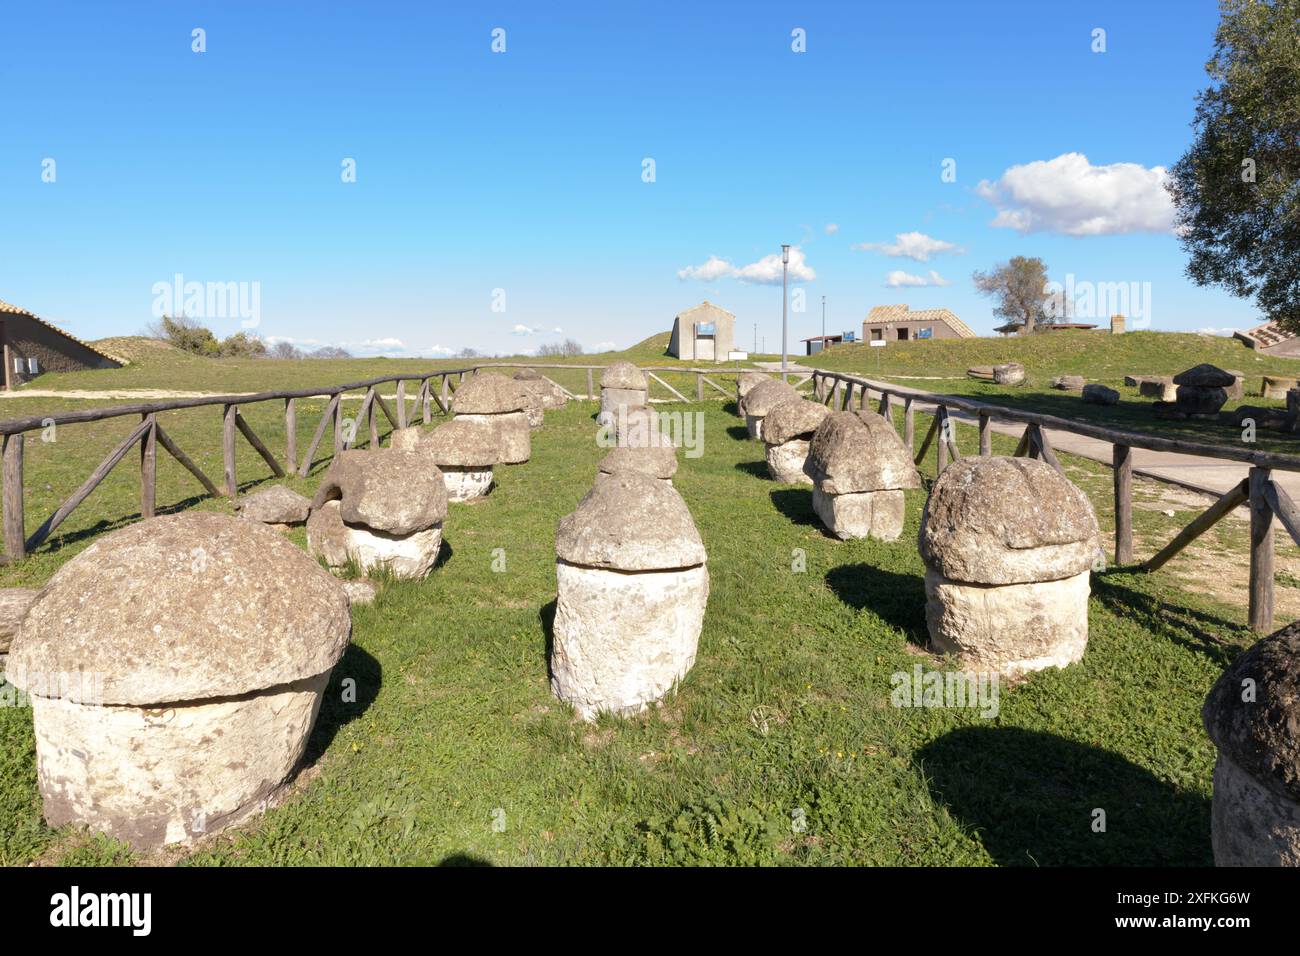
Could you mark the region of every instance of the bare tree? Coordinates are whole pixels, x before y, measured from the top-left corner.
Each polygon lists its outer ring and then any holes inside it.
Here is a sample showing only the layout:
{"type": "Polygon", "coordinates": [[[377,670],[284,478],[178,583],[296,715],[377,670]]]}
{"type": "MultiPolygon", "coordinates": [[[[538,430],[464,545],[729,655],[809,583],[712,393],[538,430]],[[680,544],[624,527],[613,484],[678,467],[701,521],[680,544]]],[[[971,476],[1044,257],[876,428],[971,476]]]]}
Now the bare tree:
{"type": "Polygon", "coordinates": [[[271,348],[267,356],[274,359],[290,360],[303,358],[303,352],[287,341],[278,341],[271,348]]]}

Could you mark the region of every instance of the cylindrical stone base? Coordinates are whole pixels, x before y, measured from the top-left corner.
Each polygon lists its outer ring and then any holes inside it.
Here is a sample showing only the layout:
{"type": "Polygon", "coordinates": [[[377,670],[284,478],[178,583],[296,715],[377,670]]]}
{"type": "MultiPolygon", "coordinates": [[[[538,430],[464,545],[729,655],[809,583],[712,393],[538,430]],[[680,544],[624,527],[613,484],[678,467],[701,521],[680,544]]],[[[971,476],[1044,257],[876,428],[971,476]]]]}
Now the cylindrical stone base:
{"type": "Polygon", "coordinates": [[[813,484],[813,479],[803,471],[810,446],[809,440],[797,438],[780,444],[768,444],[766,448],[766,459],[769,471],[774,480],[789,484],[813,484]]]}
{"type": "Polygon", "coordinates": [[[441,470],[449,501],[464,502],[475,500],[485,497],[491,490],[493,479],[493,468],[464,468],[453,466],[442,466],[441,470]]]}
{"type": "Polygon", "coordinates": [[[927,624],[932,644],[937,652],[959,655],[967,665],[1015,676],[1051,667],[1063,667],[1081,659],[1087,646],[1090,570],[1056,581],[998,585],[969,584],[948,579],[928,567],[925,576],[927,624]]]}
{"type": "Polygon", "coordinates": [[[500,464],[517,464],[527,462],[530,456],[530,431],[527,416],[523,410],[501,414],[480,414],[472,413],[458,414],[455,418],[479,423],[494,428],[497,434],[496,439],[500,464]]]}
{"type": "Polygon", "coordinates": [[[557,562],[558,593],[551,660],[552,688],[557,697],[570,703],[585,720],[593,720],[600,711],[624,715],[638,713],[668,693],[693,665],[709,591],[709,580],[706,565],[676,570],[627,573],[557,562]]]}
{"type": "Polygon", "coordinates": [[[326,673],[241,697],[152,706],[94,706],[38,697],[32,697],[38,777],[46,819],[51,826],[83,825],[147,851],[214,832],[266,807],[301,759],[330,674],[326,673]]]}
{"type": "Polygon", "coordinates": [[[364,571],[384,570],[398,578],[411,579],[424,577],[437,561],[442,539],[442,524],[401,536],[388,534],[361,526],[345,524],[341,519],[339,503],[335,500],[327,502],[313,513],[307,523],[308,548],[311,553],[322,557],[330,568],[343,568],[352,560],[364,571]]]}
{"type": "Polygon", "coordinates": [[[1211,821],[1211,839],[1215,863],[1219,866],[1300,866],[1300,804],[1264,786],[1229,757],[1220,751],[1214,770],[1211,821]]]}
{"type": "Polygon", "coordinates": [[[600,396],[600,412],[602,421],[607,421],[609,416],[615,413],[619,407],[643,406],[647,404],[648,398],[648,389],[601,387],[600,396]]]}
{"type": "Polygon", "coordinates": [[[814,485],[813,496],[813,507],[826,529],[841,539],[873,538],[884,541],[895,541],[902,532],[905,514],[905,498],[902,490],[886,490],[835,495],[829,495],[814,485]]]}

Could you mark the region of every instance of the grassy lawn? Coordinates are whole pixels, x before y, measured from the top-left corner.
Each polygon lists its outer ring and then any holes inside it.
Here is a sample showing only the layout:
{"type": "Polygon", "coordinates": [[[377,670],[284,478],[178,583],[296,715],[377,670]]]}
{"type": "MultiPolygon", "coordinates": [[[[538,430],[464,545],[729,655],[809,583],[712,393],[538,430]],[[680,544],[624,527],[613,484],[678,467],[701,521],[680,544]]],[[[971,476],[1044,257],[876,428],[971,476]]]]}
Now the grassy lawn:
{"type": "MultiPolygon", "coordinates": [[[[1226,411],[1243,404],[1284,408],[1285,402],[1260,398],[1262,375],[1300,376],[1300,360],[1260,356],[1234,339],[1178,333],[1132,332],[1119,336],[1087,331],[1061,331],[1022,337],[896,342],[880,349],[859,343],[835,347],[813,357],[800,359],[802,364],[892,381],[931,392],[965,396],[1001,405],[1135,431],[1182,437],[1215,444],[1241,446],[1243,437],[1241,428],[1204,421],[1164,421],[1153,416],[1152,399],[1140,397],[1137,389],[1122,383],[1127,374],[1174,374],[1203,362],[1244,373],[1247,397],[1224,405],[1226,411]],[[1078,375],[1119,390],[1121,398],[1117,406],[1085,405],[1078,393],[1050,389],[1051,379],[1064,374],[1078,375]],[[1011,361],[1023,363],[1028,377],[1023,385],[1011,387],[970,379],[966,368],[1011,361]]],[[[1300,437],[1259,428],[1253,447],[1300,455],[1300,437]]]]}
{"type": "MultiPolygon", "coordinates": [[[[547,678],[547,630],[555,596],[554,536],[557,523],[589,488],[599,457],[591,403],[549,413],[526,465],[500,469],[498,490],[480,504],[451,506],[445,534],[448,558],[426,581],[387,583],[375,604],[355,610],[353,644],[334,673],[304,770],[291,797],[264,817],[189,851],[141,861],[112,841],[46,828],[40,820],[29,710],[0,707],[0,863],[186,862],[196,864],[492,863],[497,864],[1210,864],[1209,805],[1213,750],[1198,720],[1202,697],[1233,655],[1250,641],[1241,607],[1196,587],[1180,588],[1176,562],[1156,576],[1115,569],[1094,576],[1089,650],[1083,662],[1002,689],[999,714],[989,720],[971,709],[897,708],[890,704],[892,674],[952,666],[926,653],[922,568],[915,543],[925,491],[908,492],[908,526],[898,542],[838,542],[820,531],[806,488],[776,485],[764,474],[761,445],[745,440],[737,419],[720,402],[704,404],[704,455],[682,461],[675,483],[696,518],[708,550],[712,589],[695,668],[662,708],[639,718],[584,724],[550,694],[547,678]],[[359,684],[358,702],[344,704],[339,686],[349,676],[359,684]],[[491,571],[495,548],[505,548],[506,571],[491,571]],[[1091,830],[1096,808],[1106,810],[1106,833],[1091,830]]],[[[28,447],[29,531],[74,487],[131,424],[67,428],[28,447]]],[[[139,491],[130,457],[32,560],[0,571],[2,586],[39,583],[94,535],[132,518],[139,491]]],[[[215,479],[220,473],[218,412],[168,412],[161,423],[215,479]]],[[[194,498],[199,485],[160,455],[159,502],[228,511],[225,502],[194,498]]],[[[1069,459],[1072,477],[1093,494],[1102,524],[1110,526],[1107,470],[1069,459]]],[[[1167,539],[1189,514],[1138,507],[1138,539],[1167,539]]],[[[283,447],[282,418],[269,407],[249,409],[250,420],[274,450],[283,447]]],[[[262,480],[268,470],[241,441],[241,480],[262,480]]],[[[1237,550],[1239,527],[1225,521],[1209,546],[1237,550]]],[[[49,409],[50,400],[11,400],[7,417],[49,409]]],[[[316,421],[300,411],[300,448],[316,421]]],[[[1013,440],[995,435],[995,452],[1011,453],[1013,440]]],[[[292,485],[310,493],[319,470],[292,485]]]]}

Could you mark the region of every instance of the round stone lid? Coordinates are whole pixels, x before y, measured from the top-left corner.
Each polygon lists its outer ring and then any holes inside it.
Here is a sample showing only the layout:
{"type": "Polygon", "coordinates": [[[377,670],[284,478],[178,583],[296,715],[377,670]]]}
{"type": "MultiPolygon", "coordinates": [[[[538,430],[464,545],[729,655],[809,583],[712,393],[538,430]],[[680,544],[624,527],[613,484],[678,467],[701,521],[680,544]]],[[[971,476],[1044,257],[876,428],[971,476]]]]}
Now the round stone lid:
{"type": "Polygon", "coordinates": [[[605,368],[602,373],[600,380],[600,387],[635,389],[644,389],[648,387],[648,381],[646,375],[634,364],[624,361],[617,361],[605,368]]]}
{"type": "Polygon", "coordinates": [[[771,377],[761,372],[753,371],[744,371],[737,378],[737,390],[739,399],[743,400],[754,387],[763,382],[771,380],[771,377]]]}
{"type": "Polygon", "coordinates": [[[425,455],[438,467],[477,468],[488,469],[499,461],[498,436],[495,428],[482,420],[452,419],[432,429],[413,427],[396,430],[391,435],[391,445],[393,449],[418,452],[425,455]]]}
{"type": "Polygon", "coordinates": [[[1300,622],[1296,622],[1262,639],[1238,656],[1211,688],[1201,712],[1206,731],[1219,750],[1271,791],[1292,801],[1300,802],[1300,622]]]}
{"type": "Polygon", "coordinates": [[[536,369],[530,368],[525,368],[516,372],[513,378],[518,381],[539,381],[544,378],[536,369]]]}
{"type": "Polygon", "coordinates": [[[560,560],[583,566],[624,571],[666,570],[698,566],[706,561],[705,549],[689,510],[680,495],[664,482],[645,476],[624,472],[599,479],[573,512],[559,521],[555,552],[560,560]]]}
{"type": "Polygon", "coordinates": [[[453,414],[501,414],[520,411],[528,407],[530,400],[525,389],[520,383],[499,374],[488,372],[477,372],[455,392],[452,401],[453,414]]]}
{"type": "Polygon", "coordinates": [[[405,535],[430,528],[446,518],[448,502],[443,476],[424,451],[390,447],[377,450],[348,450],[336,456],[325,475],[312,502],[313,512],[329,500],[340,499],[340,516],[344,522],[395,535],[405,535]]]}
{"type": "Polygon", "coordinates": [[[765,417],[779,404],[801,397],[791,385],[778,379],[770,379],[755,385],[744,397],[744,411],[747,416],[765,417]]]}
{"type": "Polygon", "coordinates": [[[31,607],[12,646],[6,675],[15,686],[35,693],[55,675],[83,673],[90,679],[68,681],[66,697],[77,702],[143,706],[242,695],[324,673],[338,661],[350,639],[349,601],[341,583],[280,533],[257,523],[212,513],[189,512],[149,519],[103,536],[56,571],[31,607]]]}
{"type": "Polygon", "coordinates": [[[614,449],[602,459],[598,466],[599,472],[614,475],[626,473],[635,473],[658,479],[670,479],[676,472],[678,464],[675,448],[667,444],[648,447],[633,447],[621,446],[614,449]]]}
{"type": "Polygon", "coordinates": [[[1201,364],[1173,376],[1173,384],[1206,387],[1218,387],[1225,388],[1234,384],[1237,376],[1210,364],[1201,364]]]}
{"type": "Polygon", "coordinates": [[[830,413],[828,409],[816,402],[801,398],[787,400],[777,405],[765,416],[762,429],[764,442],[771,445],[782,444],[796,438],[811,436],[830,413]]]}
{"type": "Polygon", "coordinates": [[[804,470],[819,486],[824,493],[833,495],[920,487],[920,477],[908,451],[891,424],[881,416],[871,412],[841,412],[828,413],[816,430],[811,442],[804,470]]]}
{"type": "Polygon", "coordinates": [[[921,555],[927,565],[946,577],[961,582],[994,585],[1058,580],[1089,570],[1099,554],[1098,527],[1092,506],[1085,494],[1043,460],[1001,456],[969,456],[949,465],[934,483],[923,516],[919,542],[921,555]]]}

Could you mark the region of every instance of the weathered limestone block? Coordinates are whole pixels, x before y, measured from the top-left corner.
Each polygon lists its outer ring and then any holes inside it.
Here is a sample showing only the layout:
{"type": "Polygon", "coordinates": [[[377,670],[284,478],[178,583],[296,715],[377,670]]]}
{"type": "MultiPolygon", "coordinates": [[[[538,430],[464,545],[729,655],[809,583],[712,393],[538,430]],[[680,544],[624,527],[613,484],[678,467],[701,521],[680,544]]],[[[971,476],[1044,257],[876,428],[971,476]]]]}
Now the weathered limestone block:
{"type": "Polygon", "coordinates": [[[884,541],[894,541],[901,535],[905,516],[905,496],[901,490],[887,490],[830,495],[814,486],[813,495],[814,511],[831,533],[843,540],[869,537],[884,541]]]}
{"type": "Polygon", "coordinates": [[[929,568],[925,574],[927,624],[935,651],[957,655],[969,666],[1015,676],[1050,667],[1064,667],[1082,658],[1087,645],[1088,625],[1089,570],[1060,580],[1004,585],[982,585],[952,581],[929,568]]]}
{"type": "Polygon", "coordinates": [[[280,530],[303,524],[307,520],[310,510],[310,500],[280,484],[257,491],[242,498],[238,506],[239,517],[270,525],[280,530]]]}
{"type": "Polygon", "coordinates": [[[530,456],[530,429],[527,410],[533,403],[522,384],[495,373],[479,372],[460,387],[453,397],[452,410],[456,418],[480,426],[487,426],[495,430],[496,461],[505,464],[518,464],[528,461],[530,456]]]}
{"type": "Polygon", "coordinates": [[[737,408],[739,416],[745,418],[744,404],[745,399],[750,391],[760,383],[771,380],[771,377],[761,372],[751,371],[744,371],[737,376],[737,408]]]}
{"type": "Polygon", "coordinates": [[[644,372],[630,362],[620,361],[612,364],[603,370],[600,381],[601,396],[600,421],[605,424],[620,407],[633,406],[645,406],[648,402],[648,380],[644,372]]]}
{"type": "Polygon", "coordinates": [[[1096,383],[1085,385],[1082,391],[1082,400],[1086,403],[1105,405],[1117,405],[1120,396],[1117,390],[1096,383]]]}
{"type": "Polygon", "coordinates": [[[1025,382],[1026,374],[1024,366],[1019,363],[1001,363],[993,366],[993,380],[996,384],[1009,385],[1017,385],[1025,382]]]}
{"type": "Polygon", "coordinates": [[[562,408],[567,405],[568,397],[561,387],[534,369],[520,369],[513,378],[522,385],[539,400],[544,410],[562,408]]]}
{"type": "Polygon", "coordinates": [[[1021,458],[972,456],[953,463],[936,480],[925,508],[919,540],[921,555],[926,565],[927,621],[933,646],[942,652],[959,654],[971,664],[1013,676],[1052,666],[1064,666],[1082,656],[1087,640],[1087,605],[1090,571],[1099,554],[1098,525],[1087,496],[1043,461],[1021,458]]]}
{"type": "Polygon", "coordinates": [[[1300,866],[1300,626],[1294,623],[1255,643],[1238,657],[1211,688],[1201,712],[1205,729],[1219,751],[1214,773],[1211,839],[1216,866],[1300,866]]]}
{"type": "Polygon", "coordinates": [[[12,640],[28,610],[40,591],[32,588],[0,588],[0,656],[7,654],[12,640]]]}
{"type": "Polygon", "coordinates": [[[48,823],[83,825],[147,851],[218,831],[273,802],[302,757],[329,675],[351,637],[348,599],[340,583],[279,534],[261,524],[215,514],[193,512],[150,519],[104,536],[57,571],[33,604],[14,641],[5,677],[32,697],[38,779],[48,823]],[[78,676],[67,683],[52,679],[59,674],[78,676]]]}
{"type": "Polygon", "coordinates": [[[1174,384],[1172,377],[1168,376],[1145,376],[1138,383],[1139,394],[1144,397],[1153,398],[1165,402],[1175,402],[1177,398],[1178,386],[1174,384]]]}
{"type": "Polygon", "coordinates": [[[1087,383],[1085,377],[1074,375],[1063,375],[1052,378],[1051,387],[1058,390],[1082,390],[1087,383]]]}
{"type": "Polygon", "coordinates": [[[869,411],[829,413],[814,433],[805,464],[805,472],[814,482],[813,507],[829,532],[842,539],[870,537],[893,541],[901,532],[904,515],[903,489],[920,487],[920,477],[909,453],[891,424],[881,416],[869,411]]]}
{"type": "Polygon", "coordinates": [[[455,502],[473,501],[486,496],[493,486],[493,468],[499,453],[499,433],[493,425],[462,418],[454,419],[430,430],[415,427],[394,431],[391,441],[391,448],[421,452],[427,456],[435,469],[441,473],[449,500],[455,502]]]}
{"type": "Polygon", "coordinates": [[[1297,387],[1300,382],[1294,377],[1271,375],[1264,375],[1262,379],[1261,394],[1265,399],[1285,400],[1287,391],[1297,387]]]}
{"type": "Polygon", "coordinates": [[[762,440],[762,421],[771,411],[784,402],[801,398],[796,390],[786,382],[776,379],[770,379],[755,385],[744,398],[744,408],[747,427],[751,439],[762,440]]]}
{"type": "Polygon", "coordinates": [[[605,423],[601,426],[602,432],[597,442],[606,446],[612,441],[613,447],[639,449],[673,447],[673,436],[664,432],[659,414],[648,406],[638,406],[620,405],[611,410],[605,423]]]}
{"type": "Polygon", "coordinates": [[[1237,370],[1226,370],[1228,374],[1233,376],[1234,382],[1226,388],[1229,401],[1240,401],[1245,395],[1244,373],[1237,370]]]}
{"type": "Polygon", "coordinates": [[[607,454],[598,465],[598,473],[604,475],[616,475],[628,473],[634,473],[659,480],[671,487],[673,478],[678,466],[675,447],[665,444],[652,447],[616,447],[607,454]]]}
{"type": "Polygon", "coordinates": [[[691,515],[680,495],[657,479],[629,472],[601,477],[573,513],[561,520],[556,541],[558,591],[551,662],[553,692],[570,703],[584,719],[591,720],[599,713],[634,714],[662,698],[693,666],[709,588],[705,551],[691,515]]]}
{"type": "Polygon", "coordinates": [[[789,484],[813,484],[812,478],[807,475],[804,469],[813,434],[829,413],[827,408],[818,403],[801,398],[786,400],[775,407],[763,420],[762,429],[768,467],[774,480],[789,484]]]}
{"type": "Polygon", "coordinates": [[[346,451],[337,456],[324,478],[313,501],[313,513],[307,524],[308,549],[324,558],[329,567],[338,569],[353,560],[365,571],[382,568],[399,578],[423,577],[434,565],[440,548],[448,498],[443,477],[423,451],[389,448],[378,451],[346,451]]]}
{"type": "Polygon", "coordinates": [[[353,579],[341,581],[348,596],[351,606],[364,605],[373,603],[378,593],[378,584],[368,579],[353,579]]]}

